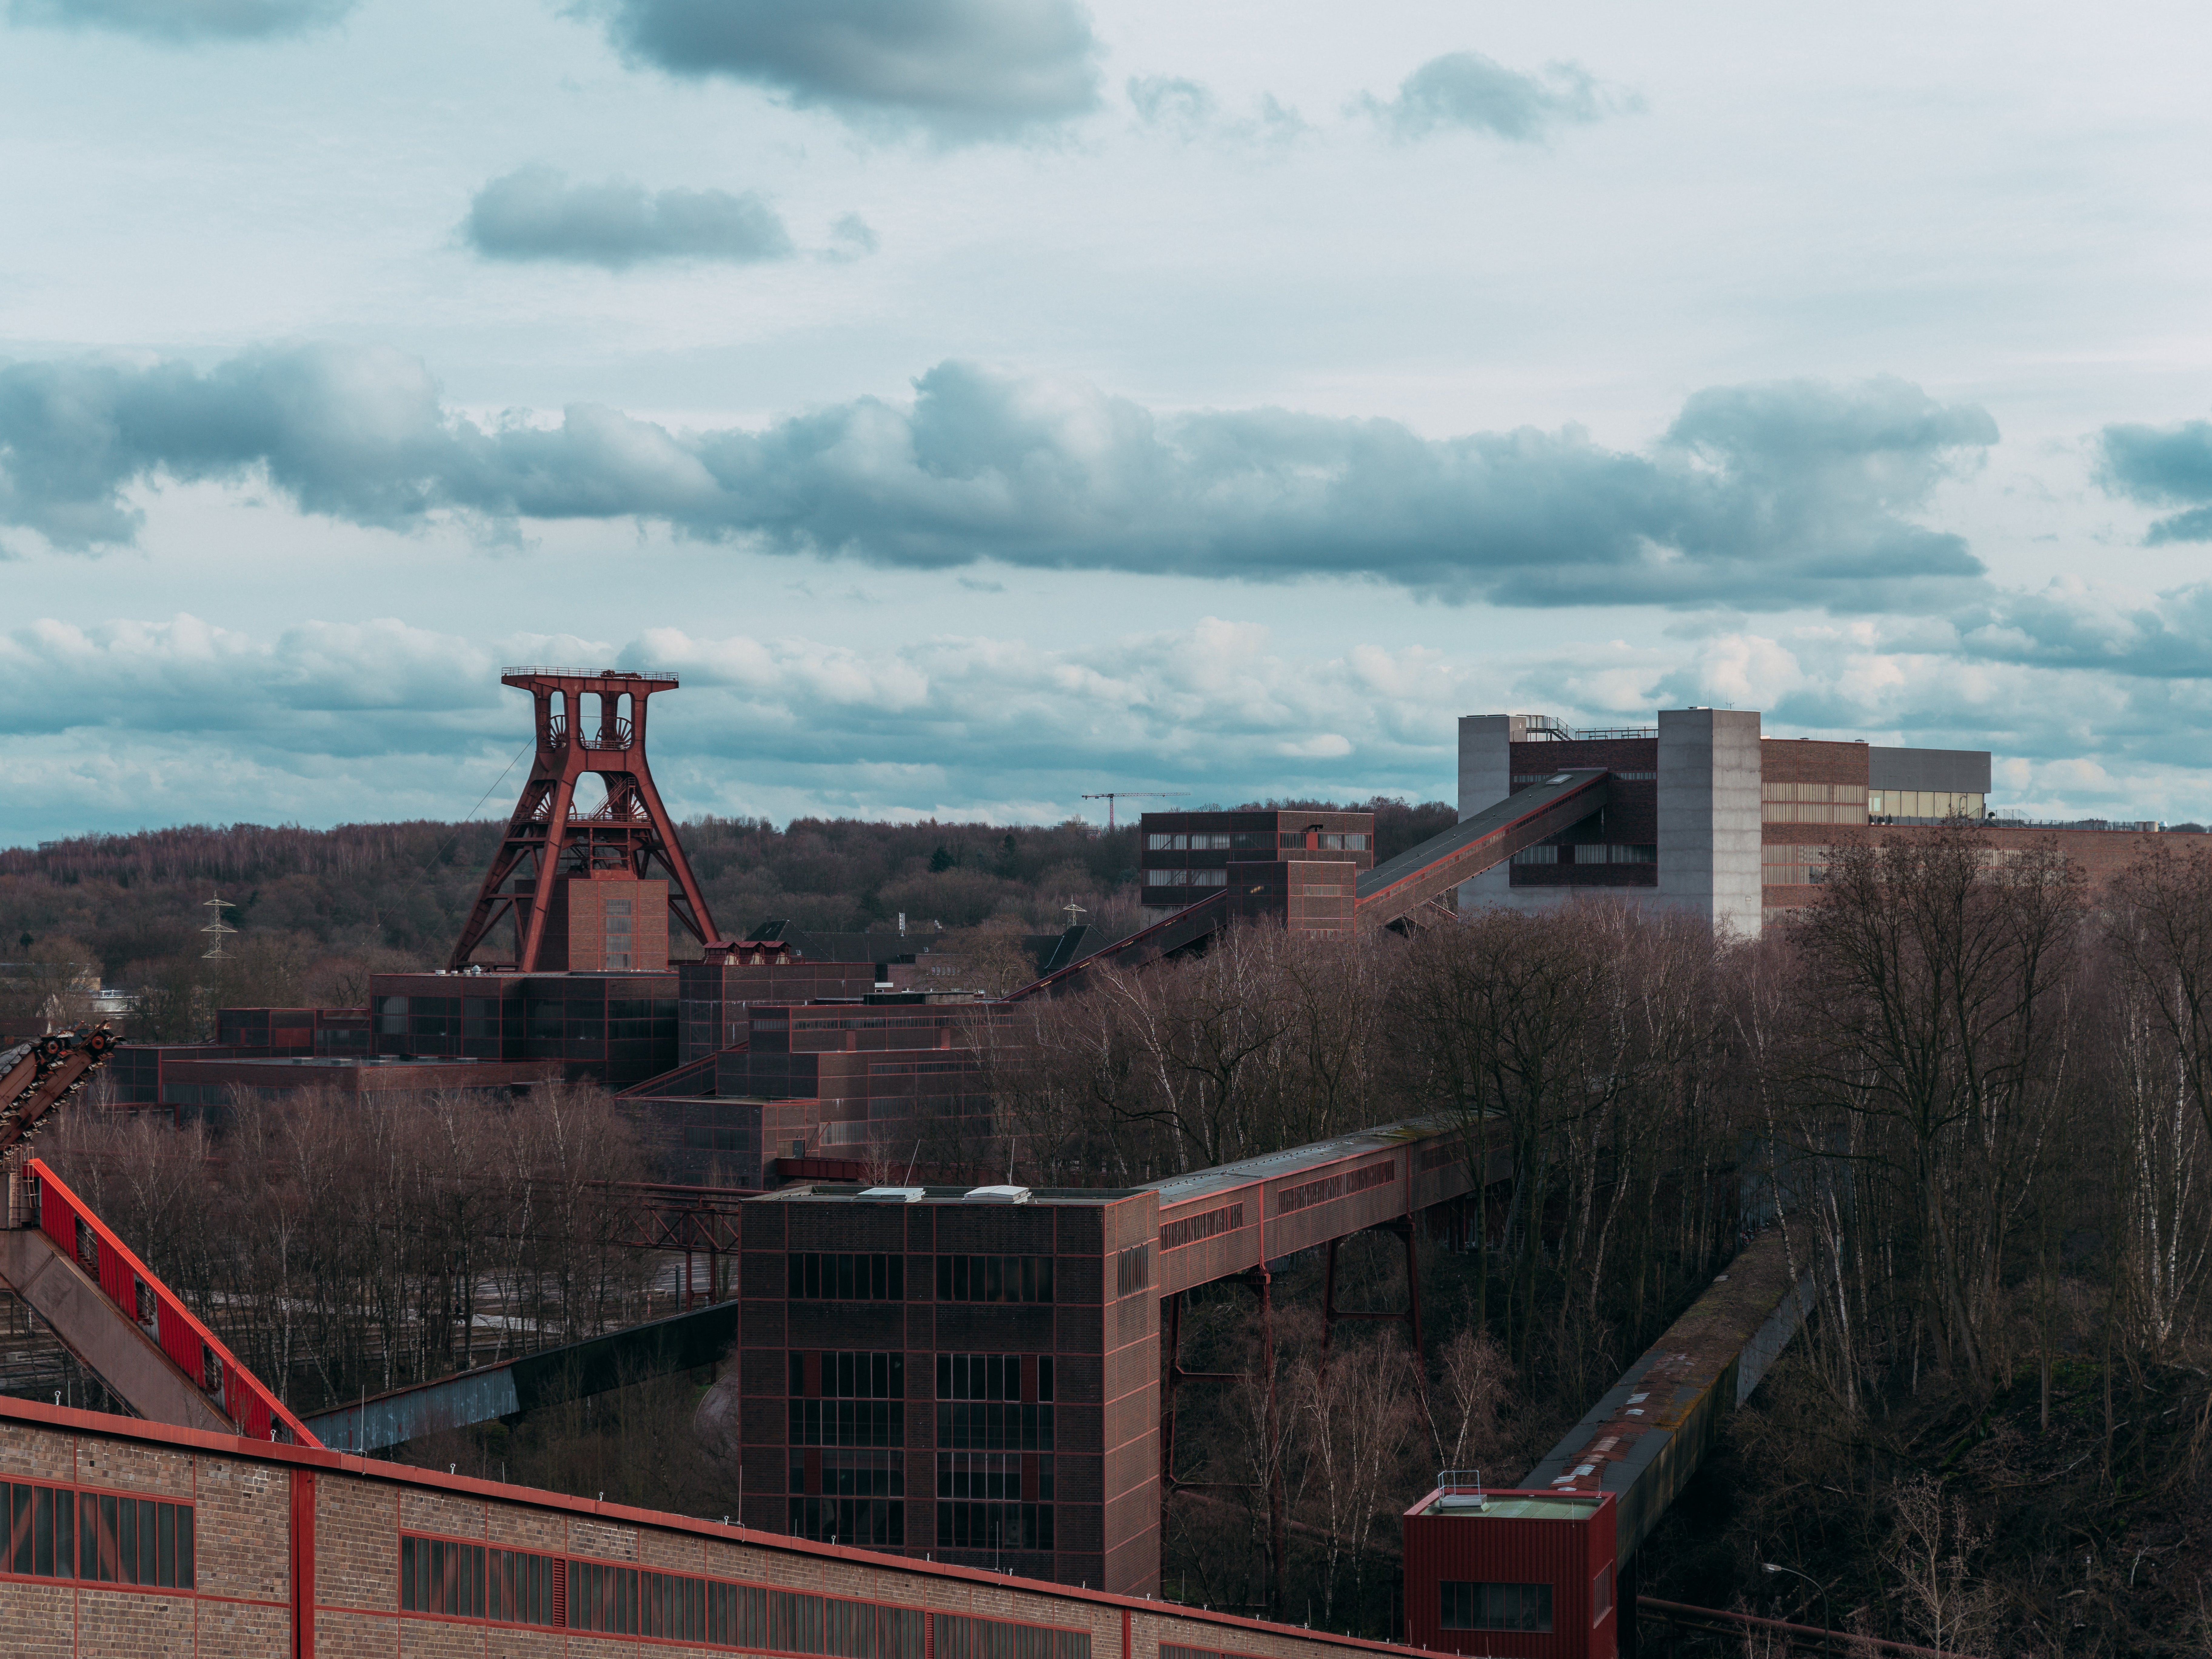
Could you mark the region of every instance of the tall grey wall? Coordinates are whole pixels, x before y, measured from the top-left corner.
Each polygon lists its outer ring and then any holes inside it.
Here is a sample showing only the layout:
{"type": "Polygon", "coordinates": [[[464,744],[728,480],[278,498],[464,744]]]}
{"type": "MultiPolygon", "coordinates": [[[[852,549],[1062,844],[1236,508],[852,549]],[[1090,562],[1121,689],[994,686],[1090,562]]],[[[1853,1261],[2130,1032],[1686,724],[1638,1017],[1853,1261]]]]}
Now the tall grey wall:
{"type": "Polygon", "coordinates": [[[1991,752],[1875,747],[1869,748],[1870,790],[1904,789],[1989,794],[1991,783],[1991,752]]]}
{"type": "Polygon", "coordinates": [[[1660,711],[1657,769],[1658,902],[1691,910],[1742,937],[1756,939],[1762,930],[1760,716],[1757,711],[1692,708],[1660,711]]]}
{"type": "MultiPolygon", "coordinates": [[[[1459,723],[1458,817],[1462,821],[1507,798],[1511,792],[1510,743],[1524,738],[1525,717],[1509,714],[1482,714],[1461,717],[1459,723]]],[[[1487,905],[1510,905],[1516,897],[1510,885],[1510,866],[1501,864],[1460,884],[1457,902],[1463,911],[1487,905]]]]}

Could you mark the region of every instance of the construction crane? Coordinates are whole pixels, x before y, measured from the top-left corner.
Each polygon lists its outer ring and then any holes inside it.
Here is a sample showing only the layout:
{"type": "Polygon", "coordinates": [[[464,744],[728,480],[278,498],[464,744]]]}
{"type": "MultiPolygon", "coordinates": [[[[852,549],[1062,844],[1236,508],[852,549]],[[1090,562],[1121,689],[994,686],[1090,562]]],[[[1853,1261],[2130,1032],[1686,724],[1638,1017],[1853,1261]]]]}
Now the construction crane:
{"type": "Polygon", "coordinates": [[[1081,799],[1087,800],[1105,799],[1109,806],[1109,832],[1112,833],[1115,827],[1115,804],[1118,799],[1156,798],[1159,799],[1181,798],[1187,795],[1188,792],[1148,792],[1120,791],[1082,794],[1081,799]]]}

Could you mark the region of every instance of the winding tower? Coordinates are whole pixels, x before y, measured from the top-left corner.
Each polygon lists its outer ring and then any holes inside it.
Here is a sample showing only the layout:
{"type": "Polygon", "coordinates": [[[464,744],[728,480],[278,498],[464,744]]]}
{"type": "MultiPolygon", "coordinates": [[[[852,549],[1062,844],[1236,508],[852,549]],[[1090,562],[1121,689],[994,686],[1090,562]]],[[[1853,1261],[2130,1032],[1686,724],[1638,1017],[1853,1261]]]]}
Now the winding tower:
{"type": "Polygon", "coordinates": [[[456,970],[472,966],[528,973],[582,967],[641,968],[665,963],[668,926],[679,927],[703,945],[714,936],[710,914],[650,775],[644,745],[649,696],[678,686],[673,673],[530,666],[506,669],[501,683],[532,694],[537,750],[532,769],[447,965],[456,970]],[[495,960],[476,962],[477,952],[511,922],[514,944],[495,960]],[[570,949],[583,919],[591,921],[594,950],[586,957],[570,949]],[[605,789],[604,800],[579,802],[579,787],[594,777],[605,789]]]}

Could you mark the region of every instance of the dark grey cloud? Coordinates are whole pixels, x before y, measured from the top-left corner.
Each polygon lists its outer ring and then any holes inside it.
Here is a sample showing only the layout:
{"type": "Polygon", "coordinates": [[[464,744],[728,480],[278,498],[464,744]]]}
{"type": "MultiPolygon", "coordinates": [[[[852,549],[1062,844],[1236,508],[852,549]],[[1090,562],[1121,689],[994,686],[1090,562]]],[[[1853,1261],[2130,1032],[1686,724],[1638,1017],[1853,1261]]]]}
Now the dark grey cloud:
{"type": "Polygon", "coordinates": [[[2146,506],[2181,506],[2188,509],[2155,522],[2146,538],[2152,544],[2179,541],[2212,541],[2212,423],[2199,420],[2164,427],[2119,423],[2105,428],[2101,437],[2106,487],[2146,506]]]}
{"type": "Polygon", "coordinates": [[[2212,678],[2212,586],[2200,583],[2148,593],[2093,586],[2077,580],[2052,585],[2041,592],[1994,595],[1954,617],[1961,655],[2046,669],[2096,671],[2138,679],[2198,681],[2212,678]]]}
{"type": "Polygon", "coordinates": [[[61,27],[99,29],[176,44],[285,36],[309,32],[337,22],[354,9],[356,0],[9,0],[7,15],[10,23],[61,27]]]}
{"type": "Polygon", "coordinates": [[[0,367],[0,520],[78,550],[130,541],[138,521],[127,492],[151,482],[259,475],[310,513],[402,529],[447,510],[490,520],[630,518],[664,522],[687,535],[913,568],[1005,563],[1276,580],[1321,575],[1374,580],[1442,600],[1544,605],[1631,603],[1923,609],[1978,587],[1983,568],[1959,538],[1912,522],[1935,484],[1996,440],[1994,422],[1972,406],[1945,406],[1899,380],[1713,389],[1696,395],[1650,452],[1608,450],[1572,428],[1425,439],[1395,422],[1324,417],[1268,408],[1164,416],[1083,383],[1010,377],[949,362],[921,376],[910,406],[866,397],[755,429],[676,433],[600,406],[571,405],[557,426],[476,422],[447,411],[426,368],[398,353],[325,346],[257,352],[209,369],[78,359],[0,367]]]}
{"type": "Polygon", "coordinates": [[[1452,128],[1486,132],[1513,142],[1538,143],[1560,125],[1591,124],[1616,111],[1634,106],[1635,100],[1607,88],[1586,70],[1572,63],[1554,63],[1535,75],[1512,70],[1480,53],[1459,51],[1428,61],[1406,77],[1395,97],[1386,101],[1367,94],[1356,103],[1396,137],[1413,140],[1452,128]]]}
{"type": "Polygon", "coordinates": [[[580,9],[599,16],[624,55],[679,76],[726,76],[766,88],[800,106],[823,106],[865,128],[921,128],[945,141],[1005,137],[1062,121],[1092,109],[1098,102],[1097,44],[1085,9],[1073,0],[583,0],[580,9]]]}
{"type": "Polygon", "coordinates": [[[617,270],[641,262],[681,259],[751,262],[790,257],[793,246],[780,216],[757,194],[673,189],[653,192],[630,179],[575,183],[551,167],[530,166],[492,181],[477,192],[464,228],[470,245],[485,257],[507,260],[587,263],[617,270]]]}

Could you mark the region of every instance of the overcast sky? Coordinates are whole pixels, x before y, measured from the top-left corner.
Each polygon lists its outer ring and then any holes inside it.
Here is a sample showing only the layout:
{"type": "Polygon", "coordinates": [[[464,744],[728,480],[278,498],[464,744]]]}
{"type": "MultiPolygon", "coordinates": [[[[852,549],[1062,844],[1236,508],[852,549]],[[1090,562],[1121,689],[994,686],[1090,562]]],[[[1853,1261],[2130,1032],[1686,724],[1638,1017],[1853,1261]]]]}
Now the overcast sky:
{"type": "Polygon", "coordinates": [[[2200,6],[1443,5],[915,0],[0,0],[0,844],[182,822],[328,823],[503,810],[527,725],[502,663],[655,665],[685,682],[654,708],[655,774],[678,812],[1062,818],[1103,789],[1182,791],[1188,805],[1290,794],[1452,796],[1455,716],[1512,708],[1613,725],[1689,702],[1763,708],[1768,732],[1992,749],[2000,807],[2212,819],[2212,167],[2211,29],[2200,6]]]}

